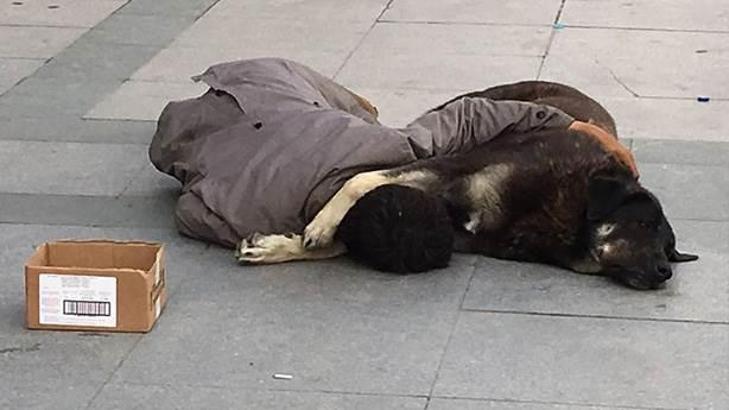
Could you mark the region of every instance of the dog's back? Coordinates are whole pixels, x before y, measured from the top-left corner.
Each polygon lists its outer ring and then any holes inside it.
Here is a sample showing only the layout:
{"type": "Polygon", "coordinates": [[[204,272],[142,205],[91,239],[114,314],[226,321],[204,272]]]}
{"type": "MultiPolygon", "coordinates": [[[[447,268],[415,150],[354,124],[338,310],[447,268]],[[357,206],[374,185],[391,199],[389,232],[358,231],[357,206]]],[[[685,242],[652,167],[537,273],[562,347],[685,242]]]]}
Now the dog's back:
{"type": "Polygon", "coordinates": [[[611,134],[617,137],[617,132],[615,121],[605,108],[592,98],[572,87],[558,83],[543,81],[525,81],[502,85],[458,96],[430,111],[437,111],[454,101],[465,97],[488,98],[494,100],[508,100],[530,102],[551,106],[561,110],[578,120],[594,124],[602,128],[611,134]]]}

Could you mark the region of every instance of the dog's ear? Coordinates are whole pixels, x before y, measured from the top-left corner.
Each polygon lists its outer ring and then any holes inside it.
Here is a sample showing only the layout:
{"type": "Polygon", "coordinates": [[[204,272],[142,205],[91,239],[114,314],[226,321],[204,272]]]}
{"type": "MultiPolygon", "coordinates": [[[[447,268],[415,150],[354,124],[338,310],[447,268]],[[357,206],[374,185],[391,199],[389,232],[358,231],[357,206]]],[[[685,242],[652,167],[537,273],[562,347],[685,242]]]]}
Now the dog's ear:
{"type": "Polygon", "coordinates": [[[668,236],[667,243],[665,247],[665,253],[668,261],[673,262],[685,262],[698,260],[699,256],[697,255],[679,252],[676,248],[676,237],[672,227],[668,221],[664,218],[664,222],[663,226],[668,236]]]}
{"type": "Polygon", "coordinates": [[[685,262],[698,260],[699,256],[694,254],[682,253],[678,251],[674,248],[671,248],[668,253],[668,260],[671,262],[685,262]]]}
{"type": "Polygon", "coordinates": [[[679,252],[676,248],[676,240],[675,235],[672,228],[666,220],[665,225],[668,229],[669,239],[668,243],[665,249],[665,251],[667,258],[670,262],[684,262],[695,261],[700,257],[697,255],[679,252]]]}
{"type": "Polygon", "coordinates": [[[622,204],[626,199],[628,195],[628,190],[624,179],[615,176],[607,175],[595,175],[590,178],[588,185],[587,196],[587,218],[592,221],[598,221],[604,219],[622,204]]]}

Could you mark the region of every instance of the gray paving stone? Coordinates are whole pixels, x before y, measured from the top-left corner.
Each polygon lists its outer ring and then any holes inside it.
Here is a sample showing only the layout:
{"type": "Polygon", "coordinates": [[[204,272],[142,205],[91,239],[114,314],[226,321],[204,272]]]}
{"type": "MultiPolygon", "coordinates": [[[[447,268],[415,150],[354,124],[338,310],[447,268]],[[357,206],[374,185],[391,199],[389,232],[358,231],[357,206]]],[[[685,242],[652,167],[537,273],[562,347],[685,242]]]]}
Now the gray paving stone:
{"type": "Polygon", "coordinates": [[[729,57],[722,51],[729,40],[729,33],[703,33],[602,29],[568,28],[557,31],[542,72],[542,79],[562,79],[597,97],[628,97],[632,95],[625,87],[640,96],[669,97],[694,99],[698,96],[708,95],[712,98],[729,98],[729,74],[721,68],[725,66],[729,57]]]}
{"type": "Polygon", "coordinates": [[[351,395],[328,392],[327,393],[311,392],[268,391],[231,388],[194,387],[175,385],[169,386],[148,386],[124,384],[108,384],[93,402],[89,409],[174,409],[229,408],[265,410],[270,409],[334,410],[347,409],[361,410],[382,409],[421,410],[425,407],[425,398],[351,395]]]}
{"type": "Polygon", "coordinates": [[[0,58],[0,95],[11,89],[14,85],[34,72],[43,65],[44,60],[40,59],[28,59],[6,58],[0,58]]]}
{"type": "Polygon", "coordinates": [[[118,10],[117,14],[139,14],[144,15],[157,14],[170,15],[199,16],[220,0],[131,0],[123,7],[118,10]]]}
{"type": "Polygon", "coordinates": [[[417,21],[461,23],[521,24],[532,24],[551,25],[555,19],[560,6],[560,0],[539,0],[535,1],[521,0],[513,0],[506,2],[487,2],[476,0],[460,0],[445,2],[426,2],[415,0],[395,0],[382,18],[386,20],[403,21],[417,21]]]}
{"type": "Polygon", "coordinates": [[[193,98],[203,94],[208,88],[206,84],[189,82],[185,83],[168,83],[130,80],[124,83],[119,89],[102,101],[83,117],[87,118],[108,119],[126,119],[153,121],[157,120],[163,108],[171,101],[193,98]]]}
{"type": "Polygon", "coordinates": [[[190,77],[200,74],[213,65],[224,62],[261,57],[282,56],[309,66],[329,77],[333,76],[346,59],[347,52],[343,51],[332,52],[320,51],[314,45],[293,49],[284,42],[277,43],[270,45],[264,41],[259,44],[252,44],[241,42],[237,45],[231,45],[227,48],[212,46],[203,47],[199,46],[181,46],[175,43],[170,47],[163,50],[131,76],[132,80],[163,82],[172,82],[191,83],[190,77]]]}
{"type": "Polygon", "coordinates": [[[133,177],[137,175],[148,165],[147,148],[142,145],[64,143],[19,141],[0,141],[0,162],[8,165],[0,182],[0,192],[10,193],[111,196],[122,194],[132,181],[133,177]]]}
{"type": "Polygon", "coordinates": [[[115,44],[151,45],[164,46],[172,42],[176,35],[193,23],[195,16],[187,16],[156,14],[145,15],[116,14],[96,26],[89,32],[90,40],[115,44]]]}
{"type": "Polygon", "coordinates": [[[0,118],[0,140],[71,142],[105,143],[112,144],[149,144],[156,129],[156,122],[144,121],[112,121],[91,119],[85,120],[64,116],[66,117],[46,118],[40,122],[37,118],[28,117],[0,118]]]}
{"type": "Polygon", "coordinates": [[[434,392],[435,396],[445,396],[613,406],[637,406],[643,408],[726,408],[729,404],[729,394],[725,388],[729,375],[729,328],[725,325],[718,325],[520,315],[471,313],[465,312],[461,315],[446,353],[434,392]]]}
{"type": "Polygon", "coordinates": [[[473,257],[457,256],[450,268],[420,275],[400,276],[379,273],[367,270],[341,259],[314,263],[297,263],[259,267],[239,267],[234,264],[229,252],[216,251],[202,262],[207,265],[205,275],[186,283],[171,301],[163,319],[155,330],[155,338],[144,339],[114,377],[115,382],[172,384],[185,379],[190,385],[294,390],[423,395],[429,391],[472,267],[473,257]],[[291,373],[294,379],[284,382],[272,379],[272,373],[291,373]]]}
{"type": "Polygon", "coordinates": [[[246,58],[281,56],[307,64],[327,75],[333,75],[369,28],[370,23],[363,21],[340,21],[320,20],[312,23],[311,19],[273,18],[256,18],[247,20],[247,24],[240,24],[240,18],[234,14],[221,16],[206,15],[179,36],[168,50],[164,50],[161,54],[131,77],[136,80],[144,80],[189,83],[190,76],[198,74],[213,64],[246,58]]]}
{"type": "Polygon", "coordinates": [[[533,312],[543,314],[555,314],[720,322],[729,323],[729,301],[726,296],[729,291],[729,280],[725,267],[729,261],[729,223],[719,223],[688,221],[674,221],[680,249],[700,255],[700,261],[674,265],[674,276],[663,289],[643,292],[629,289],[600,277],[582,275],[556,268],[541,265],[525,264],[481,258],[463,304],[463,309],[506,312],[533,312]]]}
{"type": "Polygon", "coordinates": [[[724,221],[729,220],[729,209],[726,205],[729,201],[729,168],[725,167],[672,164],[659,164],[645,163],[640,166],[642,184],[658,196],[669,218],[678,219],[719,220],[724,221]]]}
{"type": "Polygon", "coordinates": [[[540,60],[538,57],[501,56],[455,55],[449,57],[450,64],[446,65],[420,54],[411,54],[389,55],[385,58],[386,50],[381,55],[374,59],[360,57],[357,53],[350,59],[337,77],[337,80],[347,86],[355,88],[369,87],[391,89],[415,89],[440,91],[457,89],[472,90],[485,88],[484,85],[513,82],[536,77],[540,60]]]}
{"type": "Polygon", "coordinates": [[[13,25],[48,26],[93,27],[127,1],[123,0],[98,0],[94,1],[82,0],[65,0],[60,3],[54,0],[36,0],[32,1],[12,2],[8,1],[0,4],[0,24],[13,25]]]}
{"type": "Polygon", "coordinates": [[[603,410],[614,409],[614,407],[596,406],[586,406],[563,404],[553,404],[532,402],[524,403],[519,403],[504,401],[481,400],[469,399],[455,399],[433,398],[428,406],[428,410],[466,410],[489,409],[512,410],[603,410]]]}
{"type": "MultiPolygon", "coordinates": [[[[708,165],[729,167],[729,142],[723,142],[678,141],[637,139],[633,142],[633,153],[639,164],[646,163],[676,163],[694,165],[708,165]]],[[[729,136],[729,131],[725,133],[729,136]]]]}
{"type": "Polygon", "coordinates": [[[243,2],[231,0],[221,0],[205,15],[212,18],[235,16],[244,20],[250,20],[262,18],[269,19],[280,19],[318,21],[340,21],[373,23],[388,4],[388,0],[360,0],[356,2],[350,2],[346,7],[342,7],[342,3],[337,0],[311,0],[304,2],[282,2],[278,1],[258,2],[243,2]]]}
{"type": "MultiPolygon", "coordinates": [[[[44,409],[51,408],[74,409],[83,408],[136,343],[140,336],[136,335],[93,336],[62,332],[34,332],[22,330],[11,334],[0,334],[0,366],[3,370],[0,374],[0,407],[10,409],[44,409]]],[[[0,302],[0,313],[4,323],[11,314],[14,326],[22,326],[22,322],[16,322],[19,313],[22,318],[22,310],[18,311],[18,304],[3,298],[0,302]]]]}
{"type": "Polygon", "coordinates": [[[101,50],[95,51],[99,46],[82,39],[48,63],[39,69],[37,73],[5,94],[0,99],[0,117],[13,119],[25,117],[42,118],[62,116],[71,119],[77,118],[94,106],[97,101],[114,90],[140,66],[155,54],[156,49],[145,46],[115,45],[103,46],[101,50]]]}
{"type": "Polygon", "coordinates": [[[189,28],[179,35],[175,41],[174,46],[197,47],[215,47],[223,49],[241,49],[266,50],[270,53],[279,52],[279,56],[286,57],[285,52],[306,48],[320,52],[348,52],[355,47],[362,37],[370,29],[371,21],[356,22],[302,19],[276,18],[252,18],[242,25],[239,16],[234,15],[218,16],[212,15],[204,15],[189,28]]]}
{"type": "Polygon", "coordinates": [[[121,84],[121,80],[95,79],[69,79],[34,77],[30,77],[0,97],[0,118],[15,118],[20,117],[41,118],[52,121],[60,117],[78,118],[94,104],[95,100],[117,88],[121,84]]]}
{"type": "Polygon", "coordinates": [[[0,26],[0,36],[3,40],[0,44],[0,57],[29,58],[49,58],[56,54],[68,46],[85,32],[86,28],[56,27],[9,26],[0,26]]]}
{"type": "Polygon", "coordinates": [[[612,2],[608,1],[598,2],[587,0],[571,0],[566,2],[560,21],[566,24],[573,25],[662,29],[682,30],[729,31],[729,5],[725,2],[717,0],[705,0],[691,1],[690,6],[683,0],[651,0],[636,2],[612,2]]]}
{"type": "Polygon", "coordinates": [[[181,184],[173,177],[158,171],[148,160],[147,164],[143,165],[141,171],[134,176],[124,192],[124,196],[147,196],[157,198],[172,197],[179,194],[181,184]]]}
{"type": "Polygon", "coordinates": [[[526,56],[543,56],[549,41],[551,29],[547,27],[533,26],[507,26],[416,24],[379,23],[368,34],[365,42],[358,48],[357,53],[361,56],[379,55],[383,51],[396,55],[401,53],[418,54],[436,53],[446,59],[452,55],[526,56]],[[496,37],[500,41],[493,41],[496,37]]]}
{"type": "Polygon", "coordinates": [[[171,191],[166,194],[160,193],[152,197],[132,196],[113,197],[97,196],[80,196],[29,194],[14,194],[0,193],[0,223],[67,225],[106,227],[141,227],[174,229],[174,211],[178,193],[171,191]]]}
{"type": "Polygon", "coordinates": [[[79,117],[91,108],[106,95],[110,93],[157,52],[159,47],[168,43],[182,30],[192,23],[193,16],[182,16],[115,14],[85,35],[78,41],[41,69],[38,74],[6,94],[0,102],[0,117],[9,118],[26,117],[42,118],[53,116],[79,117]]]}
{"type": "MultiPolygon", "coordinates": [[[[191,77],[203,73],[209,66],[219,63],[248,57],[247,51],[235,50],[224,50],[213,47],[200,48],[196,47],[180,47],[174,43],[169,47],[163,49],[145,64],[130,77],[132,81],[140,82],[173,83],[183,83],[187,85],[192,83],[191,77]]],[[[333,73],[336,68],[332,66],[329,70],[333,73]]]]}
{"type": "Polygon", "coordinates": [[[535,78],[541,61],[538,56],[544,52],[549,34],[547,28],[533,27],[421,25],[389,24],[377,24],[335,79],[350,86],[387,89],[408,88],[437,90],[482,89],[492,84],[535,78]],[[475,45],[473,38],[482,38],[486,40],[475,45]],[[500,38],[498,42],[488,41],[494,38],[500,38]],[[433,55],[444,56],[434,60],[433,55]]]}
{"type": "Polygon", "coordinates": [[[708,103],[701,103],[693,99],[666,99],[636,98],[597,98],[609,110],[616,120],[620,136],[641,139],[661,139],[703,141],[718,141],[729,142],[729,134],[726,129],[726,122],[723,114],[729,107],[729,101],[712,100],[708,103]]]}
{"type": "Polygon", "coordinates": [[[394,89],[380,89],[360,87],[354,89],[355,92],[363,96],[376,106],[379,112],[379,120],[382,124],[395,127],[403,127],[428,110],[435,107],[456,96],[468,92],[465,90],[452,90],[448,91],[442,90],[394,89]]]}
{"type": "Polygon", "coordinates": [[[123,44],[101,44],[93,40],[93,36],[86,35],[66,49],[36,73],[34,77],[43,78],[50,78],[58,80],[72,82],[80,80],[124,80],[129,78],[134,71],[140,67],[160,51],[158,46],[123,44]]]}

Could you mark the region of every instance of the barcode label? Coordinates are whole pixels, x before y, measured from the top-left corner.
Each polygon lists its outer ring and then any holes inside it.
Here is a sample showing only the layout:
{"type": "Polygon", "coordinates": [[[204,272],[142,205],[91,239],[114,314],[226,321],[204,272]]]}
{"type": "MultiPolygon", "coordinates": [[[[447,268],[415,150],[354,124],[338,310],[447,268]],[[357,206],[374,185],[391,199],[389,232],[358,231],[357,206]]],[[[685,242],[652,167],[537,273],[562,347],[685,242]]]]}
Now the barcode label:
{"type": "Polygon", "coordinates": [[[43,273],[39,274],[39,323],[46,325],[69,325],[80,326],[117,327],[117,282],[115,277],[92,276],[82,275],[61,275],[43,273]]]}
{"type": "Polygon", "coordinates": [[[65,300],[63,302],[63,315],[89,316],[111,316],[111,302],[89,301],[65,300]]]}

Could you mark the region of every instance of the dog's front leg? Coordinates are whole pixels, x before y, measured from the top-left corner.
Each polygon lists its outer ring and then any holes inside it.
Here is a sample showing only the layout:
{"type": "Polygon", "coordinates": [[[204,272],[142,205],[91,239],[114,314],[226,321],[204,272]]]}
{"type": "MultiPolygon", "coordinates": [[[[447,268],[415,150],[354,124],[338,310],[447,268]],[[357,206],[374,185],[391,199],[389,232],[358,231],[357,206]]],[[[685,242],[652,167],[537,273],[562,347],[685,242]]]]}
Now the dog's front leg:
{"type": "Polygon", "coordinates": [[[335,257],[346,252],[346,249],[342,243],[335,242],[328,246],[316,249],[304,249],[301,236],[295,234],[277,235],[279,234],[267,235],[255,234],[242,240],[236,250],[235,256],[239,263],[250,264],[270,264],[301,260],[315,260],[335,257]]]}
{"type": "Polygon", "coordinates": [[[337,227],[346,214],[356,201],[369,192],[380,186],[390,183],[392,179],[386,176],[384,171],[373,171],[357,174],[345,183],[342,187],[317,214],[313,220],[307,225],[304,231],[304,248],[311,249],[325,247],[332,244],[337,227]]]}
{"type": "Polygon", "coordinates": [[[413,188],[427,190],[428,186],[438,184],[439,178],[437,174],[424,168],[423,163],[419,162],[393,169],[365,172],[356,175],[346,182],[343,186],[329,201],[306,227],[304,231],[304,246],[308,249],[314,249],[328,246],[333,243],[335,233],[339,224],[355,202],[369,192],[383,185],[392,184],[407,186],[413,188]]]}

